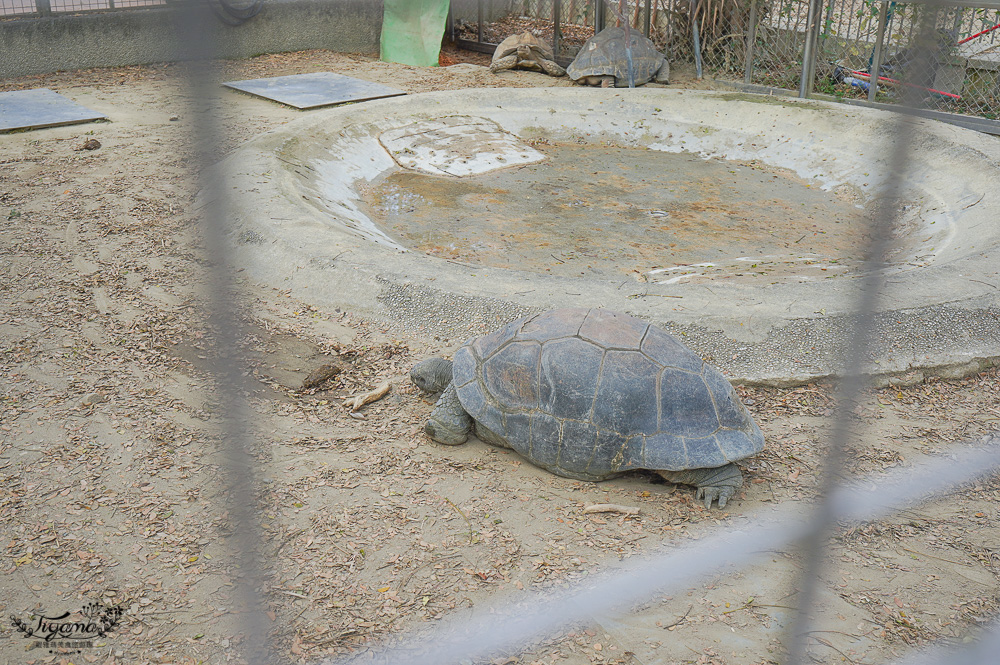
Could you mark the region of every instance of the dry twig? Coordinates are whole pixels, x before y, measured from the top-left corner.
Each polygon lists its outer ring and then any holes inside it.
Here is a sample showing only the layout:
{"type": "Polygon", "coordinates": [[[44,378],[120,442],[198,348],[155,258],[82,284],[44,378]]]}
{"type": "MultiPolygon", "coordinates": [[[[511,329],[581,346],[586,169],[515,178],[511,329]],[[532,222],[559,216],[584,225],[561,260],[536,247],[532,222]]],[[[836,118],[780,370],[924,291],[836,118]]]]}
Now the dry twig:
{"type": "Polygon", "coordinates": [[[386,381],[381,384],[376,388],[366,393],[346,399],[343,406],[350,408],[351,412],[359,410],[361,406],[378,400],[385,396],[389,391],[391,386],[390,382],[386,381]]]}
{"type": "Polygon", "coordinates": [[[595,504],[584,508],[583,513],[587,514],[607,512],[612,512],[630,515],[635,515],[639,514],[640,510],[638,507],[632,507],[608,503],[610,504],[595,504]]]}

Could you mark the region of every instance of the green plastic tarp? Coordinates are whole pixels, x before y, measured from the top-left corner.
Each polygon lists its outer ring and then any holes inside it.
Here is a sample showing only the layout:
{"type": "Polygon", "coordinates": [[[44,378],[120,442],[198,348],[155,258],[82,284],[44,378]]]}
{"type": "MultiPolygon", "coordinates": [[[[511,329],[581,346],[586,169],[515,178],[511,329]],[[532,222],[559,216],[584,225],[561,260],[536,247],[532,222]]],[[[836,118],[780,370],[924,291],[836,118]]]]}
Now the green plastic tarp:
{"type": "Polygon", "coordinates": [[[384,12],[381,39],[381,60],[417,66],[437,66],[449,7],[449,0],[384,0],[384,12]]]}

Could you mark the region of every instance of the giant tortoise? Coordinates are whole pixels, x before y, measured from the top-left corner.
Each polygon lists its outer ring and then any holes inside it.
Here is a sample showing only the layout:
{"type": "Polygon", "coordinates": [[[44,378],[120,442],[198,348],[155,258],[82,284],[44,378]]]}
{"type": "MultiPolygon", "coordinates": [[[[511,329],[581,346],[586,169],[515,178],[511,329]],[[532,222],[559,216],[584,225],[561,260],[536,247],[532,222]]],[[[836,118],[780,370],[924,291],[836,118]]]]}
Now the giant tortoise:
{"type": "Polygon", "coordinates": [[[763,434],[727,379],[674,337],[655,326],[625,314],[599,309],[570,308],[553,310],[518,320],[495,332],[468,341],[455,353],[453,363],[437,357],[420,362],[411,371],[412,382],[427,392],[443,392],[423,430],[435,441],[453,446],[465,442],[471,428],[482,441],[515,450],[535,464],[561,476],[597,482],[636,469],[654,470],[670,482],[694,485],[708,508],[715,499],[722,508],[742,485],[742,474],[734,462],[763,450],[763,434]]]}
{"type": "MultiPolygon", "coordinates": [[[[625,34],[622,27],[609,27],[588,39],[566,70],[567,75],[577,83],[602,86],[629,87],[628,74],[628,61],[625,45],[625,34]]],[[[669,83],[669,64],[663,54],[658,51],[653,43],[638,30],[630,30],[630,39],[634,84],[638,86],[653,80],[658,83],[669,83]]]]}

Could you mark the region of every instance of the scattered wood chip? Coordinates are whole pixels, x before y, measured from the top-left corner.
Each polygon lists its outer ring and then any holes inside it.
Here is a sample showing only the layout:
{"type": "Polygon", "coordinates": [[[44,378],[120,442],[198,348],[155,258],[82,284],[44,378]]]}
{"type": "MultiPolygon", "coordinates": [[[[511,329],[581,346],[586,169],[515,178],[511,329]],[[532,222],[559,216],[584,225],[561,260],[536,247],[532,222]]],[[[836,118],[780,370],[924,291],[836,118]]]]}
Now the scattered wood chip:
{"type": "Polygon", "coordinates": [[[304,379],[300,390],[305,391],[317,387],[341,372],[344,368],[338,363],[334,362],[322,366],[313,371],[304,379]]]}
{"type": "Polygon", "coordinates": [[[352,412],[357,411],[361,407],[367,404],[378,400],[385,396],[389,391],[391,386],[390,382],[386,381],[381,384],[376,388],[364,394],[349,398],[344,401],[344,406],[351,409],[352,412]]]}
{"type": "Polygon", "coordinates": [[[595,504],[584,508],[583,513],[587,514],[607,512],[612,512],[630,515],[634,515],[639,514],[640,510],[638,507],[632,507],[615,504],[595,504]]]}

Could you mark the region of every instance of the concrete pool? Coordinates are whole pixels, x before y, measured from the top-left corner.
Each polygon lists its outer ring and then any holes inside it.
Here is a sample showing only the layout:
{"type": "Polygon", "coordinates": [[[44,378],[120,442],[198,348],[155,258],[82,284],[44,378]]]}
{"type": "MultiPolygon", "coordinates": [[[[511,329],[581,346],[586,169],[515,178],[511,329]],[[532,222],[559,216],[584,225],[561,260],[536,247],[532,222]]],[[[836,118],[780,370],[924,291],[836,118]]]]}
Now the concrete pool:
{"type": "Polygon", "coordinates": [[[956,376],[984,369],[1000,357],[1000,140],[950,126],[910,117],[915,137],[900,198],[885,198],[891,125],[900,118],[885,112],[818,102],[730,93],[660,89],[617,90],[545,88],[426,93],[320,111],[252,140],[223,163],[237,264],[252,278],[322,308],[342,308],[459,341],[529,312],[559,306],[597,306],[620,310],[663,325],[738,381],[786,385],[837,375],[853,323],[868,222],[881,206],[892,206],[898,216],[876,323],[877,350],[869,369],[886,381],[917,381],[928,375],[956,376]]]}

